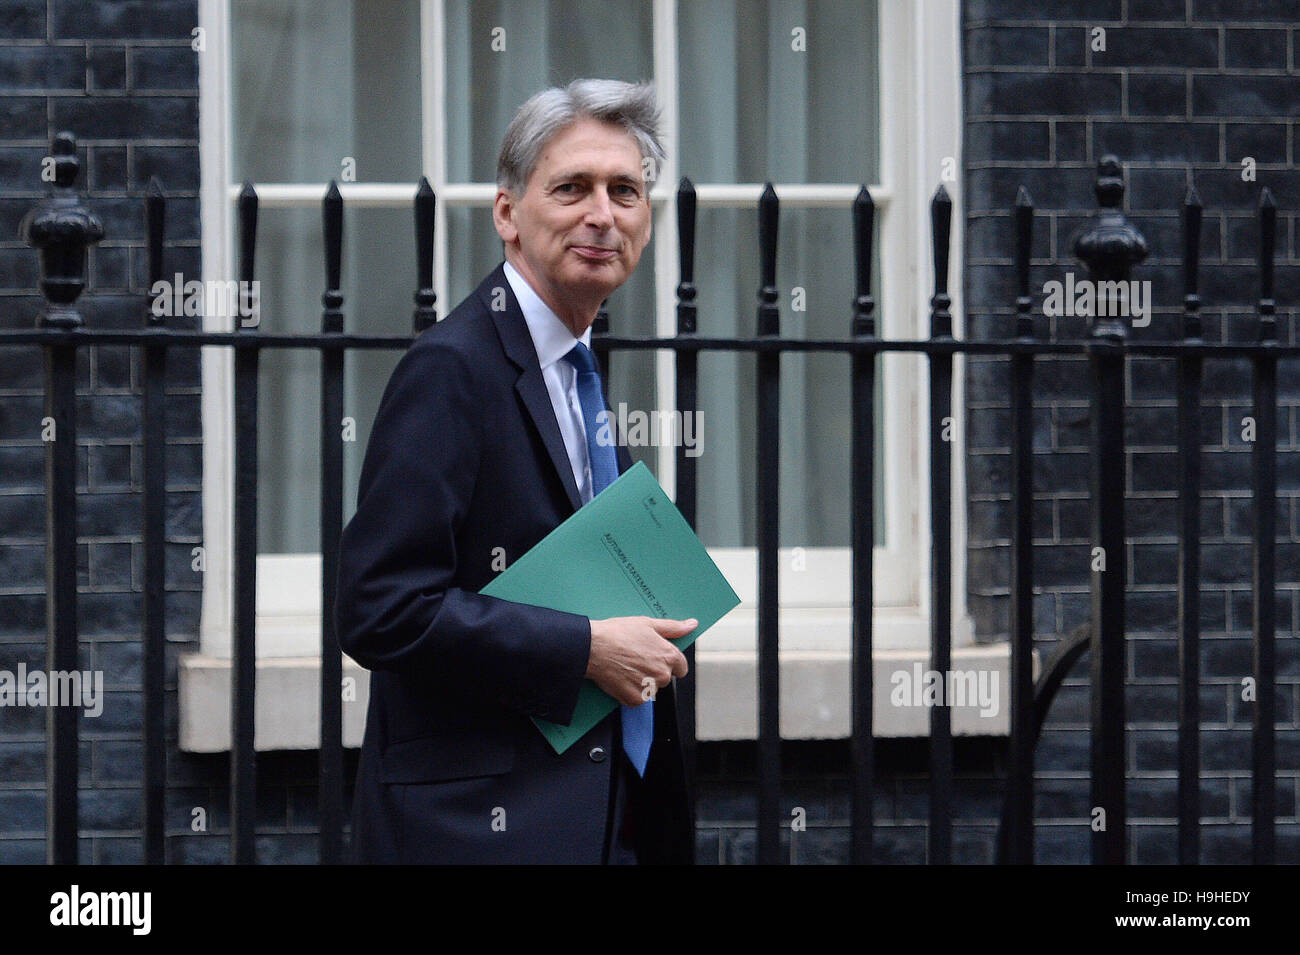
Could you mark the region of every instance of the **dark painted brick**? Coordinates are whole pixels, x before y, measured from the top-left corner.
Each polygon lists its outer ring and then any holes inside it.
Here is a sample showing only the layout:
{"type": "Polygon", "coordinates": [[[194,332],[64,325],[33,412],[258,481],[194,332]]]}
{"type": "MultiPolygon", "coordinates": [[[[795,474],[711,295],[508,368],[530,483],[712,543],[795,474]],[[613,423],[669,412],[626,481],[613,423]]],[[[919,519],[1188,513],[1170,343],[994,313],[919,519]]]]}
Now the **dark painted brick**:
{"type": "Polygon", "coordinates": [[[109,98],[93,96],[73,99],[57,99],[53,101],[54,126],[74,130],[80,140],[152,138],[198,138],[198,97],[109,98]]]}
{"type": "Polygon", "coordinates": [[[1091,830],[1087,821],[1082,820],[1077,823],[1054,825],[1035,825],[1035,862],[1040,863],[1072,864],[1079,865],[1088,864],[1091,860],[1091,830]]]}
{"type": "Polygon", "coordinates": [[[734,865],[749,865],[754,863],[756,852],[756,834],[755,829],[730,829],[722,830],[720,834],[721,838],[723,864],[734,865]]]}
{"type": "Polygon", "coordinates": [[[1202,847],[1201,862],[1208,865],[1239,865],[1248,864],[1251,860],[1251,829],[1249,825],[1221,825],[1202,823],[1201,838],[1202,847]]]}
{"type": "Polygon", "coordinates": [[[1188,182],[1186,172],[1180,169],[1145,169],[1140,167],[1127,169],[1127,183],[1126,196],[1129,209],[1165,211],[1180,207],[1186,196],[1188,182]]]}
{"type": "Polygon", "coordinates": [[[1134,826],[1130,851],[1135,863],[1141,865],[1172,865],[1178,863],[1178,857],[1176,840],[1170,838],[1164,826],[1134,826]]]}
{"type": "Polygon", "coordinates": [[[1186,81],[1182,73],[1164,74],[1130,73],[1127,82],[1127,108],[1129,113],[1135,116],[1160,116],[1183,117],[1187,115],[1188,103],[1186,81]]]}
{"type": "MultiPolygon", "coordinates": [[[[1133,776],[1128,779],[1128,809],[1130,817],[1153,817],[1176,818],[1178,814],[1178,780],[1174,778],[1156,778],[1133,776]]],[[[1229,805],[1228,788],[1224,779],[1202,779],[1200,784],[1201,816],[1227,816],[1229,805]]]]}
{"type": "Polygon", "coordinates": [[[1119,76],[1110,74],[1072,74],[1003,72],[994,74],[969,73],[967,83],[967,108],[972,115],[993,114],[1118,115],[1121,110],[1121,86],[1119,76]]]}
{"type": "Polygon", "coordinates": [[[925,862],[926,828],[922,826],[878,826],[873,832],[873,849],[872,860],[874,864],[917,864],[925,862]]]}
{"type": "Polygon", "coordinates": [[[8,834],[25,833],[45,833],[45,794],[42,790],[22,790],[0,791],[0,833],[8,834]]]}
{"type": "Polygon", "coordinates": [[[1287,127],[1282,124],[1259,123],[1255,124],[1240,124],[1228,123],[1226,127],[1225,146],[1227,159],[1230,165],[1237,166],[1239,175],[1241,159],[1248,157],[1254,158],[1258,164],[1280,164],[1286,162],[1287,150],[1287,127]]]}
{"type": "Polygon", "coordinates": [[[1088,160],[1087,147],[1086,124],[1079,122],[1072,122],[1058,119],[1055,123],[1055,162],[1079,162],[1088,160]]]}
{"type": "Polygon", "coordinates": [[[43,39],[46,32],[45,24],[46,0],[0,0],[0,36],[16,39],[43,39]]]}
{"type": "Polygon", "coordinates": [[[101,789],[83,790],[79,793],[79,825],[82,830],[112,830],[137,829],[141,826],[142,798],[139,789],[101,789]]]}
{"type": "MultiPolygon", "coordinates": [[[[125,192],[128,186],[127,167],[127,149],[123,147],[107,146],[95,146],[90,149],[89,174],[89,188],[97,193],[110,192],[125,192]]],[[[95,201],[94,205],[97,212],[99,203],[95,201]]]]}
{"type": "Polygon", "coordinates": [[[17,288],[34,288],[39,280],[39,261],[35,251],[27,248],[0,248],[0,287],[17,288]]]}
{"type": "Polygon", "coordinates": [[[228,864],[230,848],[228,835],[223,833],[210,833],[201,835],[172,836],[168,840],[168,861],[174,864],[228,864]]]}
{"type": "Polygon", "coordinates": [[[790,859],[792,864],[815,865],[840,864],[848,864],[851,846],[849,828],[810,827],[805,831],[791,834],[790,859]]]}
{"type": "Polygon", "coordinates": [[[94,846],[92,857],[95,864],[100,865],[127,864],[140,864],[143,860],[143,844],[141,839],[137,837],[99,836],[92,841],[94,846]]]}
{"type": "Polygon", "coordinates": [[[1045,725],[1036,752],[1036,765],[1041,769],[1049,766],[1060,769],[1087,769],[1090,764],[1090,753],[1089,734],[1070,730],[1057,730],[1045,725]]]}
{"type": "Polygon", "coordinates": [[[89,89],[96,91],[124,90],[126,86],[126,51],[125,47],[96,46],[91,49],[89,60],[89,89]]]}
{"type": "Polygon", "coordinates": [[[316,835],[285,833],[283,834],[259,834],[256,839],[255,851],[259,862],[267,864],[312,865],[319,863],[319,849],[316,835]]]}
{"type": "Polygon", "coordinates": [[[99,489],[119,488],[130,485],[132,479],[131,470],[131,448],[127,445],[102,445],[89,448],[92,487],[99,489]]]}
{"type": "Polygon", "coordinates": [[[4,778],[7,788],[13,788],[14,784],[39,784],[43,786],[45,779],[45,743],[42,739],[28,740],[5,739],[0,741],[0,778],[4,778]]]}
{"type": "MultiPolygon", "coordinates": [[[[94,743],[95,780],[101,782],[133,782],[138,783],[143,772],[144,744],[137,739],[100,739],[94,743]]],[[[103,680],[109,681],[106,675],[103,680]]]]}
{"type": "Polygon", "coordinates": [[[5,96],[4,100],[6,139],[34,139],[43,140],[47,138],[46,101],[44,97],[16,97],[5,96]]]}
{"type": "Polygon", "coordinates": [[[84,49],[71,47],[23,46],[19,47],[0,47],[0,89],[11,91],[80,91],[86,88],[86,54],[84,49]]]}
{"type": "Polygon", "coordinates": [[[1187,15],[1187,8],[1189,0],[1140,0],[1140,2],[1132,2],[1128,4],[1127,15],[1129,20],[1139,20],[1152,21],[1156,20],[1177,21],[1184,21],[1187,15]]]}
{"type": "Polygon", "coordinates": [[[1293,0],[1194,0],[1193,7],[1194,20],[1247,20],[1266,21],[1271,20],[1290,22],[1294,20],[1295,10],[1293,0]]]}
{"type": "Polygon", "coordinates": [[[976,122],[968,125],[966,144],[968,162],[978,157],[1004,162],[1049,161],[1050,157],[1050,131],[1048,122],[1019,121],[1015,122],[976,122]]]}
{"type": "Polygon", "coordinates": [[[1180,67],[1217,67],[1219,62],[1218,31],[1210,29],[1173,29],[1162,27],[1121,27],[1108,29],[1106,35],[1106,50],[1092,52],[1092,67],[1148,67],[1157,68],[1180,67]]]}
{"type": "Polygon", "coordinates": [[[1029,65],[1048,66],[1048,29],[1044,27],[993,27],[967,31],[965,67],[1029,65]]]}
{"type": "Polygon", "coordinates": [[[14,495],[0,495],[0,527],[7,536],[44,539],[44,515],[43,494],[38,495],[16,494],[14,495]]]}
{"type": "Polygon", "coordinates": [[[134,151],[134,165],[131,171],[131,185],[133,189],[141,190],[147,187],[150,177],[157,176],[167,194],[189,191],[194,192],[199,189],[199,172],[194,150],[188,147],[163,147],[137,146],[134,151]]]}
{"type": "Polygon", "coordinates": [[[1193,75],[1192,100],[1194,113],[1199,116],[1221,116],[1232,119],[1249,116],[1257,116],[1272,119],[1300,116],[1300,97],[1296,96],[1297,80],[1293,77],[1239,75],[1193,75]]]}
{"type": "Polygon", "coordinates": [[[91,294],[108,290],[128,290],[130,286],[130,250],[124,247],[102,246],[90,250],[90,257],[87,290],[91,294]]]}
{"type": "Polygon", "coordinates": [[[1288,38],[1286,29],[1227,29],[1225,33],[1224,55],[1226,67],[1230,69],[1242,68],[1251,69],[1285,69],[1287,65],[1287,54],[1288,38]]]}
{"type": "Polygon", "coordinates": [[[187,45],[183,47],[136,47],[131,51],[130,66],[132,88],[138,90],[178,90],[197,89],[197,70],[198,54],[187,45]]]}
{"type": "Polygon", "coordinates": [[[1126,162],[1147,161],[1165,161],[1214,162],[1219,158],[1219,133],[1217,124],[1153,123],[1096,123],[1093,132],[1094,149],[1097,154],[1114,153],[1126,162]]]}
{"type": "MultiPolygon", "coordinates": [[[[1197,189],[1207,209],[1220,209],[1256,220],[1262,190],[1266,185],[1273,194],[1275,202],[1282,208],[1290,207],[1300,199],[1300,171],[1271,169],[1256,171],[1256,181],[1243,180],[1240,160],[1227,170],[1196,170],[1197,189]]],[[[1259,295],[1256,282],[1255,294],[1259,295]]]]}
{"type": "Polygon", "coordinates": [[[1005,0],[968,0],[966,7],[966,21],[995,20],[1048,20],[1083,20],[1090,23],[1100,20],[1118,20],[1121,15],[1121,0],[1054,0],[1050,8],[1050,15],[1045,15],[1042,3],[1010,3],[1005,0]]]}
{"type": "Polygon", "coordinates": [[[50,0],[52,31],[55,39],[144,38],[170,39],[188,35],[197,24],[196,0],[50,0]]]}
{"type": "MultiPolygon", "coordinates": [[[[1297,788],[1295,779],[1277,777],[1275,781],[1278,816],[1288,816],[1295,813],[1297,788]]],[[[1249,778],[1238,778],[1231,780],[1233,794],[1240,815],[1249,817],[1253,790],[1253,781],[1249,778]]]]}
{"type": "Polygon", "coordinates": [[[1083,28],[1058,26],[1055,30],[1054,49],[1054,63],[1057,68],[1069,66],[1084,66],[1087,61],[1089,42],[1089,31],[1083,28]]]}
{"type": "Polygon", "coordinates": [[[696,838],[696,864],[706,865],[717,865],[720,861],[720,850],[721,834],[716,830],[709,830],[705,831],[697,831],[696,838]]]}

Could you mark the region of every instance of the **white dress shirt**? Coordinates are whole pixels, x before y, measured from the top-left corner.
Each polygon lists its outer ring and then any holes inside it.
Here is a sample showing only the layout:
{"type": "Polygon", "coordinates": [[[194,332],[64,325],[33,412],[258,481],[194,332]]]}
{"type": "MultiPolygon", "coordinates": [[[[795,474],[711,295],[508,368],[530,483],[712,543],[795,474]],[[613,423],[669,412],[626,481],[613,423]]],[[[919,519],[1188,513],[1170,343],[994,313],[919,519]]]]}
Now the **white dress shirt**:
{"type": "Polygon", "coordinates": [[[591,328],[587,328],[580,339],[575,339],[571,331],[555,314],[514,267],[507,261],[504,265],[505,275],[522,309],[561,434],[564,441],[580,498],[585,503],[592,499],[592,480],[582,408],[576,385],[577,371],[571,363],[562,359],[579,340],[590,348],[591,328]]]}

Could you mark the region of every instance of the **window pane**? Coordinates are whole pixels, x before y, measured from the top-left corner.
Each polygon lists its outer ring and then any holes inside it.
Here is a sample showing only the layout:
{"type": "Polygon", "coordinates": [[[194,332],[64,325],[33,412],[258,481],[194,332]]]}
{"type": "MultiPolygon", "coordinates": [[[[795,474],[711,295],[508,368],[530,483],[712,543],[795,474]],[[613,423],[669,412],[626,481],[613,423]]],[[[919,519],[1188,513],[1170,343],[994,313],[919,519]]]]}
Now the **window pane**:
{"type": "Polygon", "coordinates": [[[872,0],[692,0],[678,4],[679,29],[680,171],[698,182],[831,182],[868,183],[878,181],[879,126],[876,1],[872,0]]]}
{"type": "MultiPolygon", "coordinates": [[[[790,352],[782,355],[780,406],[780,542],[782,546],[849,546],[848,512],[851,439],[849,359],[846,355],[790,352]]],[[[703,413],[704,452],[699,459],[698,532],[708,546],[756,546],[756,365],[753,353],[705,352],[700,355],[700,406],[703,413]]],[[[781,335],[788,338],[844,339],[850,336],[853,283],[850,211],[846,209],[781,209],[777,271],[781,335]],[[795,311],[794,289],[802,289],[802,311],[795,311]]],[[[746,337],[756,335],[759,274],[756,210],[704,208],[698,213],[697,242],[698,329],[701,336],[746,337]]],[[[877,360],[875,508],[876,544],[884,544],[882,400],[880,365],[877,360]]]]}
{"type": "Polygon", "coordinates": [[[233,168],[235,181],[319,182],[344,178],[344,160],[353,159],[355,181],[416,181],[421,173],[419,0],[334,0],[325,4],[311,0],[232,0],[233,73],[233,168]]]}
{"type": "Polygon", "coordinates": [[[517,108],[533,94],[546,87],[564,84],[579,77],[602,77],[636,82],[653,79],[651,0],[546,0],[450,0],[446,3],[448,174],[449,181],[493,182],[502,137],[517,108]]]}
{"type": "MultiPolygon", "coordinates": [[[[320,356],[314,349],[273,349],[261,351],[259,383],[259,551],[263,553],[305,553],[319,550],[320,356]]],[[[400,209],[346,208],[342,281],[346,332],[409,336],[416,278],[412,212],[400,209]]],[[[267,208],[259,212],[258,275],[261,285],[261,333],[318,332],[321,326],[321,294],[324,288],[323,247],[320,209],[267,208]]],[[[357,440],[343,444],[345,519],[353,511],[362,460],[382,391],[402,351],[348,350],[345,360],[344,415],[355,420],[357,440]]]]}

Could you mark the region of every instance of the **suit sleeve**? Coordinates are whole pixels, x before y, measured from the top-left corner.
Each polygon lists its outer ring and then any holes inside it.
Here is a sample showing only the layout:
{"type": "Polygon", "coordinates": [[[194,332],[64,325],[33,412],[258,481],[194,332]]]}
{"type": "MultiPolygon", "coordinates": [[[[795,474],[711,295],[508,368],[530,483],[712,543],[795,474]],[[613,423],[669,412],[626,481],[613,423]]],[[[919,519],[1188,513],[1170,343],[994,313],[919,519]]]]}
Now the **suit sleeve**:
{"type": "Polygon", "coordinates": [[[584,679],[590,648],[590,624],[587,617],[507,601],[453,586],[457,568],[456,533],[464,521],[478,475],[481,443],[479,382],[463,352],[426,335],[411,346],[393,373],[377,413],[362,469],[356,513],[342,534],[335,613],[341,649],[368,669],[404,672],[428,683],[430,690],[489,700],[524,714],[560,723],[569,723],[584,679]]]}

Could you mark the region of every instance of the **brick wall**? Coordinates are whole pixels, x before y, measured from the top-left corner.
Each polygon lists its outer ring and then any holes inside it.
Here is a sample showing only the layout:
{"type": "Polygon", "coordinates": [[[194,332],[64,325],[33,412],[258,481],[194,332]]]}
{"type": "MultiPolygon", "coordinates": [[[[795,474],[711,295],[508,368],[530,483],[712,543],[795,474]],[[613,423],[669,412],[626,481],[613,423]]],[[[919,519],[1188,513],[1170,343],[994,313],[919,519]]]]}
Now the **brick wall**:
{"type": "MultiPolygon", "coordinates": [[[[1296,214],[1300,209],[1300,95],[1300,10],[1292,0],[967,0],[964,7],[967,332],[972,338],[1011,335],[1014,310],[1010,210],[1018,184],[1027,185],[1037,206],[1031,284],[1041,305],[1043,283],[1082,271],[1071,245],[1094,207],[1095,162],[1109,151],[1126,164],[1126,211],[1148,240],[1152,253],[1133,278],[1151,280],[1157,306],[1149,328],[1133,330],[1134,338],[1181,336],[1180,205],[1193,180],[1205,206],[1201,288],[1205,337],[1214,341],[1254,340],[1258,228],[1254,214],[1261,187],[1269,186],[1279,207],[1277,286],[1279,339],[1294,344],[1300,288],[1296,214]],[[1256,181],[1242,181],[1245,157],[1255,160],[1256,181]],[[1104,29],[1105,51],[1092,49],[1095,27],[1104,29]]],[[[1129,799],[1132,861],[1164,863],[1176,860],[1176,476],[1174,371],[1171,361],[1139,358],[1129,362],[1126,440],[1128,445],[1129,799]]],[[[1206,361],[1203,403],[1202,748],[1203,862],[1241,862],[1249,859],[1251,708],[1241,701],[1240,680],[1250,674],[1250,445],[1241,439],[1241,418],[1250,412],[1251,375],[1248,361],[1206,361]]],[[[1035,629],[1042,654],[1089,616],[1089,372],[1086,358],[1040,358],[1035,379],[1035,629]]],[[[1009,627],[1008,366],[1004,360],[974,359],[968,369],[968,484],[971,502],[969,592],[981,640],[1004,638],[1009,627]]],[[[1278,536],[1278,858],[1300,862],[1297,808],[1300,556],[1297,497],[1300,492],[1300,370],[1293,359],[1280,365],[1278,536]]],[[[1088,811],[1089,705],[1086,656],[1059,697],[1037,753],[1039,858],[1086,860],[1087,840],[1076,837],[1088,811]]],[[[1041,336],[1077,338],[1085,332],[1083,320],[1038,317],[1041,336]]]]}
{"type": "MultiPolygon", "coordinates": [[[[80,307],[89,328],[130,327],[142,322],[145,275],[143,196],[150,176],[157,175],[169,194],[165,270],[199,274],[198,60],[189,43],[197,18],[196,0],[0,0],[0,270],[0,326],[31,328],[40,308],[37,255],[18,239],[19,220],[44,193],[39,170],[55,133],[67,129],[78,137],[82,187],[105,227],[106,239],[90,253],[88,286],[80,307]]],[[[103,670],[106,696],[102,716],[81,722],[81,860],[137,863],[141,857],[141,689],[140,378],[128,347],[102,346],[82,352],[77,376],[80,666],[103,670]]],[[[187,756],[176,751],[175,656],[197,649],[200,581],[189,569],[191,548],[201,542],[200,486],[202,459],[198,351],[177,349],[168,356],[168,615],[169,857],[175,861],[219,861],[227,858],[226,756],[187,756]],[[205,808],[209,835],[192,834],[193,808],[205,808]]],[[[40,350],[22,347],[0,355],[0,670],[45,667],[43,444],[40,439],[43,384],[40,350]]],[[[39,862],[45,859],[44,709],[8,707],[0,711],[0,863],[39,862]]],[[[267,860],[313,861],[316,763],[314,755],[273,755],[260,760],[260,851],[267,860]]]]}

